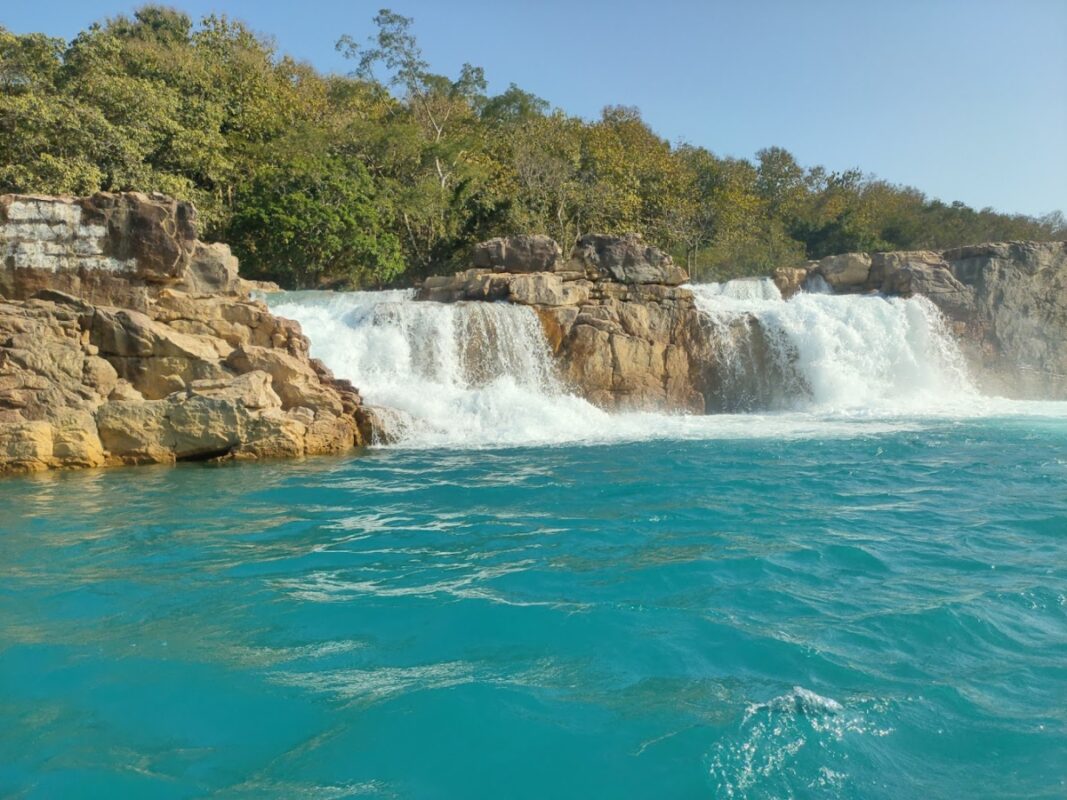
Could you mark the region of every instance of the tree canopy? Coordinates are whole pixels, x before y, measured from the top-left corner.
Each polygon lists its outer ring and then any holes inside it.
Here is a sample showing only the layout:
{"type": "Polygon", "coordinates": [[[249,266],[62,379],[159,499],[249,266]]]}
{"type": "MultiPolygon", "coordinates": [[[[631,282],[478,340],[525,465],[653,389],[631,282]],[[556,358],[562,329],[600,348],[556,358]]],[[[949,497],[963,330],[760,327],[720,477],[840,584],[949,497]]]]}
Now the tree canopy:
{"type": "Polygon", "coordinates": [[[718,155],[703,147],[670,143],[651,130],[635,107],[610,106],[594,121],[570,116],[514,84],[490,97],[483,69],[466,63],[454,77],[433,73],[416,40],[413,20],[383,8],[375,17],[369,37],[341,36],[336,46],[354,65],[349,75],[324,74],[277,51],[273,42],[226,16],[210,15],[196,22],[182,12],[152,5],[92,25],[69,42],[38,33],[18,35],[0,27],[0,192],[85,194],[100,190],[158,191],[197,203],[206,237],[229,241],[242,260],[242,272],[296,287],[400,284],[461,265],[473,242],[518,232],[548,233],[567,246],[583,233],[636,231],[674,254],[698,279],[760,273],[841,251],[940,248],[991,240],[1064,238],[1067,222],[1059,211],[1038,219],[930,199],[917,189],[892,185],[856,170],[837,172],[803,165],[779,146],[760,150],[753,161],[718,155]]]}

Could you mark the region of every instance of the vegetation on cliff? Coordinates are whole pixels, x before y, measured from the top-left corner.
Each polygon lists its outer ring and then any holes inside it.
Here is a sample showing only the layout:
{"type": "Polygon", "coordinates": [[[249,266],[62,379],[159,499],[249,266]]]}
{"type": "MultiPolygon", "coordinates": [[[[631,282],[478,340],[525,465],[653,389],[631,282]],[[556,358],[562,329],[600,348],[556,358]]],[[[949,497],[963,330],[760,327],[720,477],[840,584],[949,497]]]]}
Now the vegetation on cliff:
{"type": "Polygon", "coordinates": [[[482,69],[466,65],[456,77],[436,75],[422,57],[409,19],[383,9],[373,20],[378,30],[365,46],[343,36],[337,47],[353,60],[350,76],[324,74],[277,52],[273,44],[235,20],[211,15],[196,23],[180,12],[148,5],[134,14],[93,25],[68,43],[42,34],[16,35],[0,27],[0,192],[88,194],[100,190],[159,191],[197,203],[207,236],[232,242],[247,276],[270,278],[288,286],[375,285],[450,271],[465,260],[474,242],[517,231],[547,233],[565,244],[588,232],[638,231],[701,277],[758,273],[838,252],[948,247],[988,240],[1063,238],[1067,225],[1059,212],[1039,219],[930,200],[916,189],[891,185],[854,170],[839,172],[803,167],[783,148],[761,149],[754,161],[718,156],[703,147],[670,143],[655,134],[632,107],[609,107],[593,122],[570,116],[516,86],[490,97],[482,69]]]}

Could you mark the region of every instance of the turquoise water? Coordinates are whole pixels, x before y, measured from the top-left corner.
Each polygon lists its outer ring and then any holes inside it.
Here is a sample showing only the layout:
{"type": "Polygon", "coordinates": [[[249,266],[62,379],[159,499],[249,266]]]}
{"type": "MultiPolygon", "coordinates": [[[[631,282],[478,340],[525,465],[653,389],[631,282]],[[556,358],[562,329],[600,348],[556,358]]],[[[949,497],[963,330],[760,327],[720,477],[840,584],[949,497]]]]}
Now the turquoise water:
{"type": "Polygon", "coordinates": [[[1067,421],[1037,418],[926,421],[830,437],[752,438],[489,450],[377,450],[362,457],[290,463],[131,469],[37,476],[0,481],[0,795],[21,797],[476,798],[1063,798],[1067,785],[1067,421]]]}

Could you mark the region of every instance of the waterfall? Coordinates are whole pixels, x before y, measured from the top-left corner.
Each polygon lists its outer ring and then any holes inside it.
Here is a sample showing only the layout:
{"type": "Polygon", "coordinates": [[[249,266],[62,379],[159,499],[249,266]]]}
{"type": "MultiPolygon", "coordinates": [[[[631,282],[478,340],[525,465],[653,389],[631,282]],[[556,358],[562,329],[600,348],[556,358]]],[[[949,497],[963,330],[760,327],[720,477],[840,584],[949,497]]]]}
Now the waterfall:
{"type": "Polygon", "coordinates": [[[273,312],[299,321],[312,343],[312,354],[325,362],[339,376],[352,379],[368,402],[398,410],[404,439],[427,447],[460,443],[466,446],[542,443],[578,439],[609,427],[609,415],[565,391],[557,378],[542,328],[533,310],[524,306],[483,302],[448,304],[413,301],[411,291],[337,293],[291,292],[269,297],[273,312]]]}
{"type": "Polygon", "coordinates": [[[924,297],[890,298],[877,295],[836,295],[821,291],[802,292],[785,301],[770,279],[741,279],[720,284],[692,285],[697,305],[709,323],[709,335],[722,375],[722,403],[730,410],[747,410],[755,407],[812,408],[824,411],[923,411],[976,395],[960,352],[935,305],[924,297]]]}
{"type": "MultiPolygon", "coordinates": [[[[287,292],[270,295],[267,300],[276,314],[297,320],[311,341],[311,351],[339,376],[353,381],[368,403],[392,409],[401,447],[466,448],[629,441],[653,438],[845,437],[914,425],[919,417],[1024,412],[1024,406],[977,396],[971,387],[958,350],[934,306],[926,299],[802,293],[785,301],[769,279],[691,286],[705,325],[707,354],[712,374],[700,376],[710,409],[727,413],[693,416],[646,413],[606,413],[568,391],[558,380],[544,334],[534,311],[526,306],[480,302],[445,304],[412,300],[412,292],[287,292]]],[[[1065,412],[1067,404],[1055,404],[1057,417],[1065,412]]]]}

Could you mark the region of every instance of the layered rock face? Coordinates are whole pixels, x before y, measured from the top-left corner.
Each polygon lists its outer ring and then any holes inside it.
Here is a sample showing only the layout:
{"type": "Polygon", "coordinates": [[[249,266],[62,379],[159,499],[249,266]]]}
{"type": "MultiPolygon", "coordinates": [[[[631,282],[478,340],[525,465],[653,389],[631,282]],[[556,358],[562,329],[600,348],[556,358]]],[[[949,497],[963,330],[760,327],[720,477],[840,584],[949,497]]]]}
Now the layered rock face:
{"type": "Polygon", "coordinates": [[[925,295],[937,305],[952,326],[979,385],[984,391],[1010,397],[1044,399],[1067,399],[1067,242],[1015,242],[982,244],[939,252],[921,251],[843,254],[811,263],[807,269],[778,270],[773,279],[786,296],[798,290],[809,276],[820,276],[835,292],[877,292],[899,296],[925,295]]]}
{"type": "Polygon", "coordinates": [[[198,241],[193,207],[159,196],[125,193],[79,198],[0,196],[0,472],[194,459],[281,457],[344,452],[369,435],[359,392],[308,356],[308,343],[296,323],[271,316],[265,305],[251,299],[228,247],[198,241]]]}
{"type": "Polygon", "coordinates": [[[665,409],[704,412],[706,403],[696,384],[698,370],[690,365],[701,356],[701,322],[693,303],[692,293],[680,286],[689,276],[663,252],[646,244],[635,234],[618,237],[586,235],[565,259],[557,243],[545,236],[520,236],[492,240],[474,248],[474,267],[451,277],[430,277],[419,291],[418,299],[448,302],[479,300],[503,300],[533,307],[540,319],[564,379],[573,389],[597,405],[609,409],[665,409]]]}

